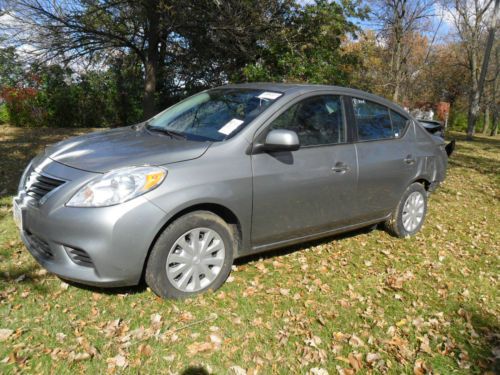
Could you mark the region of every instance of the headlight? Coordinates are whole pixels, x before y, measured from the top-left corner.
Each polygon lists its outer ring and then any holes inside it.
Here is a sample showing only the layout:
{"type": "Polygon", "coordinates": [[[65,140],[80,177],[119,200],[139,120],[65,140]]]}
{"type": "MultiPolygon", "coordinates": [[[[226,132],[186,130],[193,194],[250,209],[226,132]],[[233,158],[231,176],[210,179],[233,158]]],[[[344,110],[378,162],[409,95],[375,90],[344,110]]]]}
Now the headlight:
{"type": "Polygon", "coordinates": [[[119,204],[141,195],[155,188],[161,184],[167,173],[165,169],[158,167],[144,166],[142,167],[129,167],[121,169],[113,170],[91,181],[81,188],[68,202],[66,206],[79,207],[101,207],[119,204]]]}
{"type": "Polygon", "coordinates": [[[27,181],[28,174],[32,172],[32,167],[34,160],[33,158],[28,165],[24,170],[18,185],[18,191],[20,191],[24,190],[26,183],[26,179],[27,181]]]}

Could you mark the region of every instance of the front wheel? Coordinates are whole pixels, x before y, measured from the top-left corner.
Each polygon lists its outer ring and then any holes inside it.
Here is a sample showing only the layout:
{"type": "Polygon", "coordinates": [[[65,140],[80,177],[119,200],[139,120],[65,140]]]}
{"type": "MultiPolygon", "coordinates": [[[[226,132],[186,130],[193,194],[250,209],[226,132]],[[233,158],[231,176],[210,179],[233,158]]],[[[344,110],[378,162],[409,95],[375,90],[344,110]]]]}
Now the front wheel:
{"type": "Polygon", "coordinates": [[[233,254],[237,245],[232,228],[220,217],[210,212],[204,211],[196,211],[181,217],[168,226],[161,234],[154,245],[147,263],[145,278],[148,285],[160,297],[178,299],[192,296],[210,289],[215,290],[219,288],[227,278],[230,272],[233,260],[233,254]]]}
{"type": "Polygon", "coordinates": [[[423,185],[419,183],[412,183],[406,190],[397,206],[392,213],[390,218],[385,223],[385,227],[388,231],[388,232],[397,237],[405,237],[414,235],[421,229],[426,215],[427,207],[427,193],[423,185]]]}

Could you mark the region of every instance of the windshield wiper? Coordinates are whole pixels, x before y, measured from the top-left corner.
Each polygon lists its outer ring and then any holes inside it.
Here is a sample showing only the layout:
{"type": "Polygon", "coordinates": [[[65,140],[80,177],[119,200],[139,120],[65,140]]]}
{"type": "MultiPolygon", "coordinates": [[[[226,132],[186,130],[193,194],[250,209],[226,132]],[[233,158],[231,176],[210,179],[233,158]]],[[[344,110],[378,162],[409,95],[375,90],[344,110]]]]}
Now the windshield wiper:
{"type": "Polygon", "coordinates": [[[164,128],[152,126],[146,123],[146,128],[151,131],[158,132],[165,134],[171,137],[171,138],[175,137],[185,139],[187,139],[187,136],[182,133],[164,128]]]}

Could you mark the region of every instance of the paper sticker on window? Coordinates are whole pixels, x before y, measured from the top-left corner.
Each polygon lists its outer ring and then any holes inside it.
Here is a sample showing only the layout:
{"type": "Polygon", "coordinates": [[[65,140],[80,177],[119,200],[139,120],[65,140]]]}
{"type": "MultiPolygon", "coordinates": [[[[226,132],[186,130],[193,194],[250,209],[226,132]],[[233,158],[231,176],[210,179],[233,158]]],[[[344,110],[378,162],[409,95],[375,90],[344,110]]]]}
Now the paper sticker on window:
{"type": "Polygon", "coordinates": [[[227,123],[220,129],[219,128],[218,132],[223,134],[225,135],[229,135],[230,134],[238,128],[244,121],[237,119],[232,119],[227,123]]]}
{"type": "Polygon", "coordinates": [[[264,92],[257,96],[257,98],[261,99],[274,100],[281,96],[282,94],[283,93],[271,92],[264,92]]]}
{"type": "Polygon", "coordinates": [[[328,112],[328,114],[333,114],[331,113],[336,112],[338,111],[338,107],[337,103],[333,103],[329,102],[331,103],[326,103],[325,106],[328,112]]]}

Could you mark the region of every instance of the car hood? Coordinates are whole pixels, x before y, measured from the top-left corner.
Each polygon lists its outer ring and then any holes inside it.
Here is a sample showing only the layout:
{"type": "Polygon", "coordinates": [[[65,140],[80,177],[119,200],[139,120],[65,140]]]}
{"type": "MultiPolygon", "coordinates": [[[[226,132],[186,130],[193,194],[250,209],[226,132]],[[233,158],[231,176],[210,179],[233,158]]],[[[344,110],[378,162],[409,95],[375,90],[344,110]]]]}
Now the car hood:
{"type": "Polygon", "coordinates": [[[209,142],[198,142],[147,131],[144,127],[128,127],[93,133],[68,139],[47,147],[45,155],[53,160],[68,166],[86,171],[103,173],[113,169],[129,166],[146,165],[160,165],[199,158],[206,151],[210,144],[209,142]]]}

